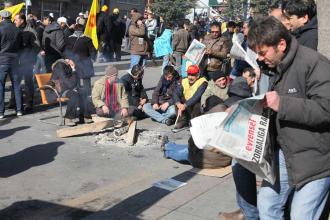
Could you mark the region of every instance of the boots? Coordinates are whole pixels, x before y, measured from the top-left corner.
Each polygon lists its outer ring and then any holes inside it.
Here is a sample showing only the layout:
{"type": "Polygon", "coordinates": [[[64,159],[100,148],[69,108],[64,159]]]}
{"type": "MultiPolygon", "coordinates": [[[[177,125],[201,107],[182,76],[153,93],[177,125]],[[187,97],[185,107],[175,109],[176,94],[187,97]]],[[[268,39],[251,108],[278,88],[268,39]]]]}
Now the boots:
{"type": "Polygon", "coordinates": [[[235,211],[230,213],[220,212],[219,215],[219,220],[245,220],[245,218],[243,212],[239,209],[235,211]]]}

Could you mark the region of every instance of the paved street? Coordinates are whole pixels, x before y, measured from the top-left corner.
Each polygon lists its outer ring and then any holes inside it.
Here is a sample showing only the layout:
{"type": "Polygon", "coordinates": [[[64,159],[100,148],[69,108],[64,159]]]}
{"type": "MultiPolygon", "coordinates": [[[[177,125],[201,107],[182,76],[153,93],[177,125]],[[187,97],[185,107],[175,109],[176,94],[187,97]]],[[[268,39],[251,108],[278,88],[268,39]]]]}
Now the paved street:
{"type": "MultiPolygon", "coordinates": [[[[158,142],[148,141],[148,134],[168,135],[171,141],[186,143],[189,136],[188,130],[172,135],[169,127],[153,122],[149,119],[138,122],[138,132],[147,135],[134,146],[129,147],[123,143],[108,145],[95,142],[97,135],[90,135],[61,139],[56,137],[57,126],[39,122],[38,118],[58,114],[58,108],[38,108],[38,112],[18,118],[10,115],[0,122],[0,186],[1,190],[0,201],[0,219],[32,219],[49,219],[64,220],[75,219],[92,220],[115,219],[187,219],[191,220],[204,219],[217,219],[217,214],[220,210],[231,211],[236,209],[234,185],[231,174],[223,178],[209,177],[195,174],[189,171],[193,167],[163,158],[158,142]],[[156,182],[168,178],[173,178],[188,184],[177,190],[172,192],[151,186],[156,182]]],[[[144,78],[144,85],[150,95],[160,76],[160,66],[147,68],[144,78]]],[[[97,75],[93,81],[101,75],[105,65],[97,64],[97,75]]],[[[120,74],[126,71],[123,63],[120,74]]],[[[9,111],[5,114],[14,113],[9,111]]]]}

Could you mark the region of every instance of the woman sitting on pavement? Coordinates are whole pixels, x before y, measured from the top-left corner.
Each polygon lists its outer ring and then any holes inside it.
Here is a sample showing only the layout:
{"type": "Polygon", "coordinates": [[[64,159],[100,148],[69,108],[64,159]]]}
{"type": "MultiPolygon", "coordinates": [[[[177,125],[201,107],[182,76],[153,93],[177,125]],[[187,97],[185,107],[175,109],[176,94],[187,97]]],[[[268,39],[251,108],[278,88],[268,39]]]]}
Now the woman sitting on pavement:
{"type": "Polygon", "coordinates": [[[75,69],[75,65],[73,61],[68,59],[59,59],[52,65],[52,69],[53,73],[51,78],[48,84],[56,90],[56,93],[46,90],[47,98],[49,102],[57,101],[58,97],[64,97],[68,98],[67,109],[64,117],[65,121],[65,125],[71,126],[75,126],[82,118],[85,123],[91,123],[92,121],[90,113],[90,109],[88,108],[87,95],[84,90],[79,88],[78,83],[78,78],[75,69]]]}
{"type": "Polygon", "coordinates": [[[142,109],[144,105],[148,101],[148,97],[144,89],[142,82],[143,77],[144,73],[144,69],[139,65],[134,65],[130,73],[128,73],[121,77],[120,81],[122,82],[128,95],[129,106],[130,106],[128,110],[129,114],[130,115],[131,115],[137,119],[142,119],[146,117],[146,116],[142,109]]]}

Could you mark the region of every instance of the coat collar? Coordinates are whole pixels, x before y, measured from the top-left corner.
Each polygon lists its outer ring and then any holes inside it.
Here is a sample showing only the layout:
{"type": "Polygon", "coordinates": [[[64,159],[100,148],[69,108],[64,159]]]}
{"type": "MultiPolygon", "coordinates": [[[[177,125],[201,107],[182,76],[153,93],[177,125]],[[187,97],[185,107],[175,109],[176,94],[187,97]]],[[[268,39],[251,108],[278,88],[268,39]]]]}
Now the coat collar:
{"type": "Polygon", "coordinates": [[[281,75],[289,68],[293,61],[296,55],[299,45],[299,44],[295,37],[292,36],[291,39],[291,41],[288,46],[286,54],[280,63],[281,64],[278,64],[276,68],[277,72],[281,75]]]}

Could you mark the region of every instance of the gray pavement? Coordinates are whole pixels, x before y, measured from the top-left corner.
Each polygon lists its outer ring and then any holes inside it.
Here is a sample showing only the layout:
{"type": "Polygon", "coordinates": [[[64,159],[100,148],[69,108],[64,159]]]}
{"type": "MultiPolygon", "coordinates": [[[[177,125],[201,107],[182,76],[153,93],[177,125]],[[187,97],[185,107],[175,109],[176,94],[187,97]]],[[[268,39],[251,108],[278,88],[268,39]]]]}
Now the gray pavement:
{"type": "MultiPolygon", "coordinates": [[[[180,164],[172,160],[164,159],[157,143],[140,144],[130,147],[124,144],[102,145],[96,143],[96,135],[90,135],[61,139],[56,137],[57,126],[49,124],[41,123],[38,119],[45,116],[58,114],[58,107],[53,107],[21,117],[7,116],[14,112],[6,112],[6,118],[0,122],[0,186],[1,190],[0,201],[0,219],[54,219],[58,220],[79,219],[87,220],[120,219],[197,219],[216,219],[219,211],[231,211],[236,209],[234,185],[231,174],[223,178],[209,177],[195,174],[189,171],[192,167],[188,165],[180,164]],[[156,182],[168,178],[172,178],[188,183],[178,190],[171,192],[151,186],[156,182]]],[[[149,119],[137,122],[139,133],[148,130],[164,135],[169,135],[170,140],[180,143],[186,143],[189,136],[188,130],[173,135],[169,127],[153,122],[149,119]]],[[[145,88],[150,89],[147,94],[151,95],[151,89],[156,85],[161,73],[159,67],[148,67],[145,73],[144,80],[145,88]]],[[[97,72],[93,82],[102,74],[102,70],[97,72]]],[[[125,69],[121,68],[120,74],[125,74],[125,69]]]]}

